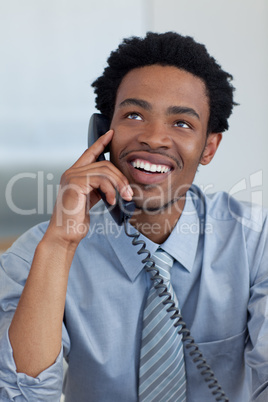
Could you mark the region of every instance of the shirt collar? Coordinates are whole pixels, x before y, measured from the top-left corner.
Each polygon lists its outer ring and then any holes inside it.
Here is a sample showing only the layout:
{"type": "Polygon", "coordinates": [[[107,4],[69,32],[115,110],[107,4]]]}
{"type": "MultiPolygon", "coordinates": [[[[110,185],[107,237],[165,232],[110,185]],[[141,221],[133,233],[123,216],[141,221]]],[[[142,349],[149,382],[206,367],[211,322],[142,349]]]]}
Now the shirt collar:
{"type": "Polygon", "coordinates": [[[161,246],[161,248],[170,254],[173,258],[179,262],[180,262],[190,273],[193,267],[196,255],[200,231],[200,226],[198,214],[192,197],[192,192],[188,191],[187,193],[185,205],[181,216],[173,230],[170,235],[167,239],[161,246]]]}
{"type": "MultiPolygon", "coordinates": [[[[199,235],[199,220],[195,206],[190,191],[187,194],[185,205],[181,216],[172,232],[166,241],[161,246],[161,248],[170,254],[174,259],[178,261],[189,271],[192,269],[196,254],[199,235]]],[[[132,238],[126,235],[123,226],[120,229],[118,236],[107,236],[109,242],[113,248],[125,271],[131,281],[134,281],[144,267],[143,259],[147,256],[146,252],[138,255],[137,252],[142,248],[142,244],[132,245],[132,238]]],[[[159,246],[141,234],[140,235],[138,240],[146,242],[146,248],[152,255],[159,246]]],[[[128,224],[127,229],[132,235],[135,233],[139,233],[135,228],[128,224]]],[[[113,223],[113,219],[109,213],[104,214],[104,219],[108,219],[110,223],[113,223]]]]}
{"type": "MultiPolygon", "coordinates": [[[[125,234],[124,227],[125,226],[121,226],[119,230],[119,235],[116,237],[109,235],[108,240],[114,250],[126,273],[131,281],[134,282],[136,278],[142,270],[145,264],[141,261],[147,257],[147,252],[137,254],[139,250],[141,250],[143,244],[133,245],[131,240],[135,237],[129,237],[125,234]]],[[[153,242],[141,234],[132,226],[129,223],[127,226],[127,231],[132,235],[136,233],[139,234],[139,241],[144,241],[146,245],[146,249],[151,253],[151,255],[155,252],[159,245],[153,242]]],[[[105,219],[107,219],[113,223],[113,219],[110,214],[105,214],[105,219]]]]}

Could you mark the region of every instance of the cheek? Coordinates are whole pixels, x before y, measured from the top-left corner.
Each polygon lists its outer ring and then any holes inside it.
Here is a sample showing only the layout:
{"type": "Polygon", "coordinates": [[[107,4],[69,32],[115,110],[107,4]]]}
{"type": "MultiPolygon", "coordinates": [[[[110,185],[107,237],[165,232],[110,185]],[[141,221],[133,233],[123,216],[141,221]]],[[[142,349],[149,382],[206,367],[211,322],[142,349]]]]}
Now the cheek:
{"type": "Polygon", "coordinates": [[[112,140],[110,144],[110,159],[113,164],[118,165],[117,161],[119,160],[119,157],[122,152],[126,147],[127,144],[124,142],[126,142],[124,137],[117,129],[114,134],[112,140]]]}
{"type": "Polygon", "coordinates": [[[110,147],[110,154],[109,158],[112,163],[116,166],[118,166],[118,163],[115,161],[117,160],[116,156],[116,152],[114,148],[115,147],[110,147]]]}
{"type": "Polygon", "coordinates": [[[180,154],[183,161],[185,168],[187,165],[188,169],[192,163],[194,165],[199,164],[199,163],[205,144],[195,141],[182,141],[177,147],[178,151],[180,154]]]}
{"type": "Polygon", "coordinates": [[[128,132],[125,128],[118,128],[114,129],[114,134],[112,140],[110,144],[110,148],[113,152],[116,156],[116,154],[120,154],[130,143],[130,140],[132,143],[135,137],[128,132]]]}

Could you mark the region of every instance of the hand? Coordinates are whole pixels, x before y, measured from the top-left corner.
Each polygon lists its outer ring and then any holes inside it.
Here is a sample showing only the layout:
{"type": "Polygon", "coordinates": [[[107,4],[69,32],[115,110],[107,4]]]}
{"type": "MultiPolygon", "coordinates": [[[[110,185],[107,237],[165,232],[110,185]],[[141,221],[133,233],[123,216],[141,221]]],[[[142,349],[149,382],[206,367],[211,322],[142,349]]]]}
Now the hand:
{"type": "Polygon", "coordinates": [[[88,149],[84,153],[71,168],[66,171],[62,176],[60,184],[60,188],[53,214],[46,235],[55,241],[68,246],[71,244],[77,246],[83,237],[85,237],[88,231],[90,222],[89,211],[100,199],[99,188],[106,196],[107,202],[112,205],[115,203],[116,189],[125,200],[131,201],[133,193],[126,177],[109,161],[96,161],[98,157],[104,150],[111,140],[113,135],[113,130],[110,130],[102,136],[88,149]]]}

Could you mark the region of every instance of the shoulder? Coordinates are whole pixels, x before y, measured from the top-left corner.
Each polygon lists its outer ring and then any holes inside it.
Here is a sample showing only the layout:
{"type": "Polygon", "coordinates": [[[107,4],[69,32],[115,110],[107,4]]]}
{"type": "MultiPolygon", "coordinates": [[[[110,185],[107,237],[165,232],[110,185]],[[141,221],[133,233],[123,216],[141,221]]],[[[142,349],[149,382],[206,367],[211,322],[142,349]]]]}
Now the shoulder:
{"type": "Polygon", "coordinates": [[[246,229],[252,230],[256,232],[261,232],[264,226],[267,226],[268,222],[268,210],[259,205],[248,202],[240,201],[236,199],[226,192],[219,192],[211,194],[205,194],[200,188],[195,185],[193,185],[190,190],[193,201],[200,217],[204,217],[206,219],[211,219],[215,221],[229,221],[230,224],[236,224],[241,225],[246,229]]]}
{"type": "MultiPolygon", "coordinates": [[[[2,258],[7,258],[7,256],[15,256],[19,257],[27,262],[31,263],[36,248],[39,243],[42,239],[46,231],[49,224],[49,221],[43,222],[33,227],[20,236],[12,245],[2,256],[2,258]]],[[[96,229],[100,230],[99,226],[104,224],[104,216],[108,216],[108,212],[103,203],[104,202],[98,202],[90,211],[90,232],[86,238],[91,238],[93,234],[99,233],[96,229]]],[[[86,240],[82,239],[81,243],[86,240]]]]}
{"type": "Polygon", "coordinates": [[[43,237],[46,230],[49,222],[43,222],[33,227],[20,236],[6,252],[4,256],[9,254],[16,255],[26,261],[29,262],[32,260],[36,247],[43,237]]]}
{"type": "Polygon", "coordinates": [[[48,226],[48,222],[46,222],[33,227],[30,229],[17,239],[13,244],[5,253],[1,255],[0,260],[0,281],[6,281],[7,284],[13,283],[13,284],[17,283],[23,286],[25,282],[29,272],[36,248],[38,244],[42,238],[48,226]],[[9,282],[11,278],[12,282],[9,282]]]}

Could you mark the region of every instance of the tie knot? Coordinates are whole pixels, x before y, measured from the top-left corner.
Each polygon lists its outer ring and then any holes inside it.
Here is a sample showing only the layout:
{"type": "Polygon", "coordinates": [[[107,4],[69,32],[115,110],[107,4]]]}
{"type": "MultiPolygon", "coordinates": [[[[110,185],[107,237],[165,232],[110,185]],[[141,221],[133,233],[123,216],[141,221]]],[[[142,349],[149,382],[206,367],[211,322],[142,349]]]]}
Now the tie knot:
{"type": "Polygon", "coordinates": [[[154,254],[152,255],[152,259],[154,260],[156,268],[158,269],[160,274],[164,279],[164,281],[170,281],[170,274],[174,261],[173,257],[172,257],[166,252],[162,249],[158,248],[154,254]]]}

